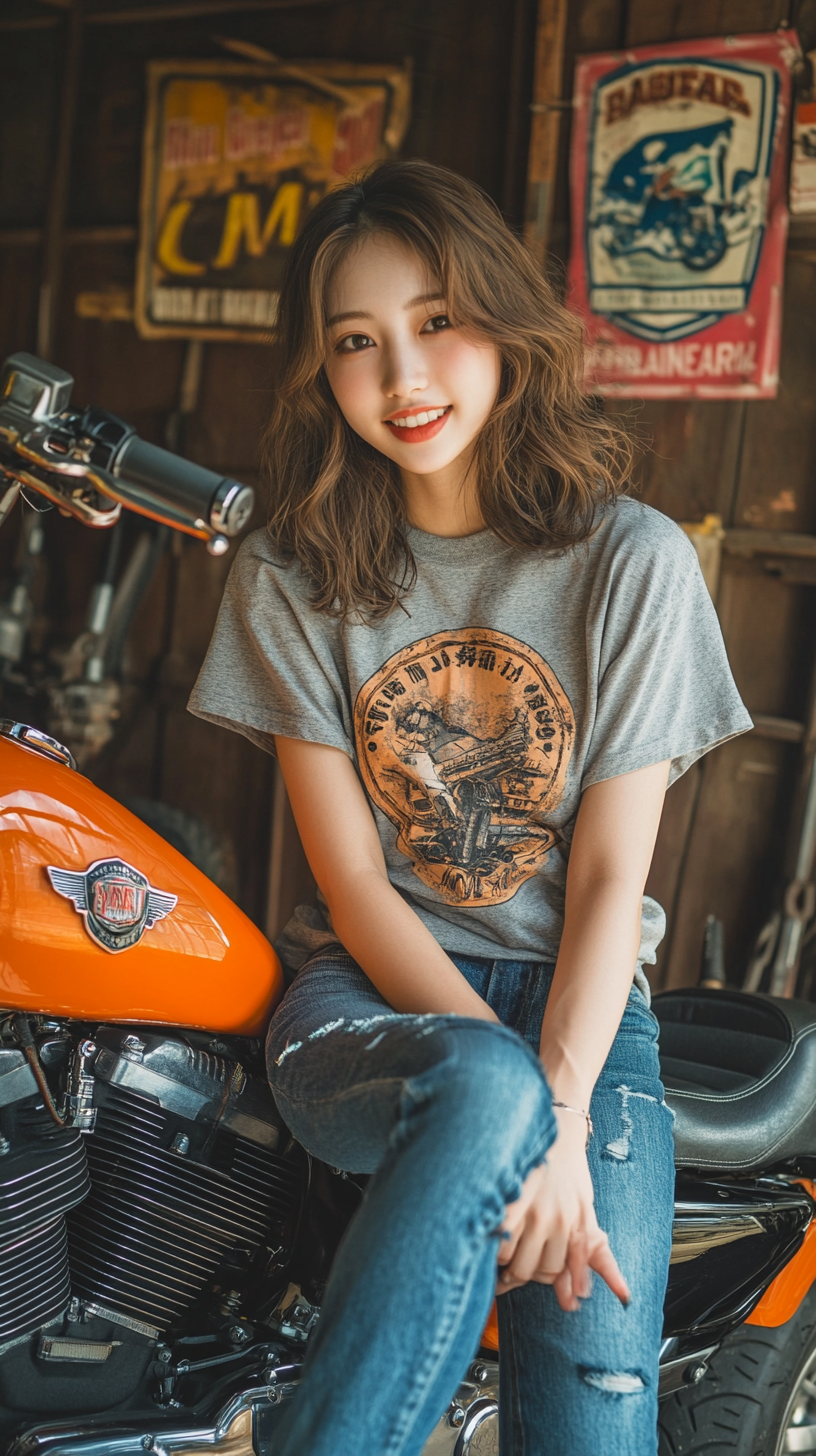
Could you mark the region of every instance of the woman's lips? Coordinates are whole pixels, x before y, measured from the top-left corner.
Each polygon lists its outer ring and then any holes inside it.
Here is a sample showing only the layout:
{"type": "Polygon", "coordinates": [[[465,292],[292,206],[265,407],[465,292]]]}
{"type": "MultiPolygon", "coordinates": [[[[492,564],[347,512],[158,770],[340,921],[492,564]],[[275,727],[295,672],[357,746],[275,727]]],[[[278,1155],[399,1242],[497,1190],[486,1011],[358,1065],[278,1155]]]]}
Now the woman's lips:
{"type": "Polygon", "coordinates": [[[393,435],[402,443],[419,443],[429,440],[439,433],[449,417],[452,407],[448,406],[442,415],[425,425],[417,425],[412,428],[406,427],[394,420],[388,420],[384,422],[390,429],[393,435]]]}

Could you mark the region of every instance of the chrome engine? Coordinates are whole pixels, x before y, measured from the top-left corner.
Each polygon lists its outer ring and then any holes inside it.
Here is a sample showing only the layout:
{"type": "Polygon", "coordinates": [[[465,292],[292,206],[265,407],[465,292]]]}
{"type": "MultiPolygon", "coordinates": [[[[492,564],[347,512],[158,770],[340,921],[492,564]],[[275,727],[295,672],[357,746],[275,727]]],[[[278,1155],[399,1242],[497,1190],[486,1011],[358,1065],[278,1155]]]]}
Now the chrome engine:
{"type": "Polygon", "coordinates": [[[199,1402],[204,1388],[226,1389],[245,1368],[250,1379],[282,1358],[269,1344],[270,1324],[256,1332],[255,1320],[266,1320],[286,1282],[287,1249],[305,1190],[305,1158],[281,1124],[255,1048],[227,1045],[211,1037],[113,1026],[85,1027],[15,1017],[3,1022],[0,1049],[0,1443],[37,1420],[136,1407],[180,1409],[199,1402]]]}
{"type": "Polygon", "coordinates": [[[70,1284],[66,1235],[66,1214],[86,1197],[90,1184],[83,1137],[76,1129],[59,1127],[45,1107],[34,1074],[21,1049],[0,1049],[0,1352],[30,1332],[60,1316],[68,1304],[70,1284]]]}
{"type": "Polygon", "coordinates": [[[135,1322],[154,1337],[177,1323],[228,1256],[243,1253],[247,1262],[270,1228],[283,1222],[297,1193],[297,1171],[277,1150],[283,1132],[266,1084],[248,1077],[238,1062],[159,1035],[103,1029],[95,1036],[94,1079],[94,1126],[86,1142],[92,1190],[68,1222],[72,1292],[110,1319],[135,1322]]]}
{"type": "MultiPolygon", "coordinates": [[[[325,1226],[303,1224],[309,1186],[305,1155],[291,1140],[277,1113],[257,1053],[207,1036],[111,1026],[90,1027],[15,1017],[0,1022],[0,1443],[7,1456],[123,1456],[192,1456],[203,1448],[231,1456],[275,1456],[277,1422],[299,1379],[303,1350],[320,1310],[291,1278],[301,1231],[310,1273],[322,1262],[324,1277],[359,1189],[322,1167],[325,1226]]],[[[474,1365],[426,1445],[425,1456],[497,1456],[497,1365],[488,1361],[474,1365]]],[[[309,1206],[321,1205],[320,1187],[313,1184],[309,1206]]]]}

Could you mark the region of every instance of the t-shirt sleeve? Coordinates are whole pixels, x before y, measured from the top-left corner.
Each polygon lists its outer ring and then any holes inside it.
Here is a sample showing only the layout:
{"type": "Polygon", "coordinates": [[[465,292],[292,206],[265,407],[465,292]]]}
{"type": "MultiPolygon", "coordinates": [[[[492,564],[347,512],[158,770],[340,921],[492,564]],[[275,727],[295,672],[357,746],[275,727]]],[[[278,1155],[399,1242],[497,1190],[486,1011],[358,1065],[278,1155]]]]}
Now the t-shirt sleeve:
{"type": "Polygon", "coordinates": [[[279,566],[271,560],[264,532],[255,532],[242,544],[229,575],[211,643],[187,707],[194,715],[239,732],[272,754],[275,734],[339,748],[354,760],[353,733],[341,677],[331,650],[334,622],[311,609],[297,563],[279,566]]]}
{"type": "Polygon", "coordinates": [[[597,708],[581,788],[667,759],[671,760],[669,783],[676,781],[701,755],[753,726],[733,680],[717,615],[701,573],[694,548],[680,529],[652,511],[648,541],[620,554],[608,594],[599,666],[597,708]]]}

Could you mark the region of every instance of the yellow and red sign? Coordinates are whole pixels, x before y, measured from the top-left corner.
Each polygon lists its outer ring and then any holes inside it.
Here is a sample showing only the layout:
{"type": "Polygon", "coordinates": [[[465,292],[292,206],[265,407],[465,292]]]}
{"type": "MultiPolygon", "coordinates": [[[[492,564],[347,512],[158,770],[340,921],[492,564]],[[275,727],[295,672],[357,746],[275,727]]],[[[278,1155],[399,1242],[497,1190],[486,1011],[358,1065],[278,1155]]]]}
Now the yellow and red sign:
{"type": "Polygon", "coordinates": [[[306,215],[326,191],[366,164],[397,149],[407,126],[410,83],[407,72],[398,68],[314,61],[289,67],[237,62],[161,61],[150,64],[141,212],[141,237],[136,290],[136,324],[142,336],[242,340],[268,337],[276,318],[279,291],[288,252],[306,215]]]}

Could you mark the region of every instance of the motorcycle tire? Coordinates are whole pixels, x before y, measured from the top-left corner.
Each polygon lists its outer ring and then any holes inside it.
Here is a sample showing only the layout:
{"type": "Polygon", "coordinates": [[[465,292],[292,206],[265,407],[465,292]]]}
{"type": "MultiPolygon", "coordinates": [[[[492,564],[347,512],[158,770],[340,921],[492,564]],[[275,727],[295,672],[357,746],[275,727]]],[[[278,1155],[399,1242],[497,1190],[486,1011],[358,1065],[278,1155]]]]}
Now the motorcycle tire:
{"type": "Polygon", "coordinates": [[[659,1456],[757,1456],[784,1456],[790,1452],[816,1452],[816,1399],[809,1391],[816,1391],[816,1284],[788,1322],[776,1328],[744,1325],[728,1336],[709,1364],[707,1372],[699,1382],[661,1402],[658,1416],[659,1456]]]}

